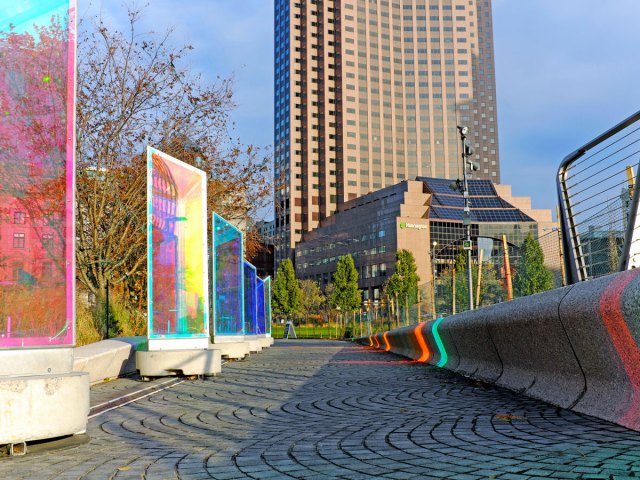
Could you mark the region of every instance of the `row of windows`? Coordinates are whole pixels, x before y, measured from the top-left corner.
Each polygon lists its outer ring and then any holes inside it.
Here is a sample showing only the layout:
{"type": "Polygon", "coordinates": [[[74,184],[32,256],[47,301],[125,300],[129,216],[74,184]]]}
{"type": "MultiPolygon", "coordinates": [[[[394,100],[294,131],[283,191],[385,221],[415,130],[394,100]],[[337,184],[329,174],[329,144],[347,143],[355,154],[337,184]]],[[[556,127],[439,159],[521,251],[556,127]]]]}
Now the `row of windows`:
{"type": "MultiPolygon", "coordinates": [[[[418,4],[414,6],[416,11],[426,10],[426,5],[422,4],[418,4]]],[[[413,10],[414,5],[408,4],[401,5],[403,10],[413,10]]],[[[453,10],[453,5],[442,5],[442,11],[449,11],[453,10]]],[[[466,10],[465,5],[455,5],[455,11],[462,11],[466,10]]],[[[381,0],[379,3],[381,7],[389,7],[389,1],[385,0],[381,0]]],[[[392,2],[390,7],[397,10],[401,8],[400,3],[392,2]]],[[[432,4],[428,6],[430,11],[439,10],[439,6],[436,4],[432,4]]],[[[354,4],[350,3],[346,3],[344,8],[348,10],[354,10],[354,4]]],[[[370,3],[369,13],[375,13],[375,3],[370,3]]],[[[356,8],[358,12],[365,12],[365,9],[362,5],[356,8]]],[[[488,1],[485,1],[485,6],[488,6],[488,1]]]]}
{"type": "MultiPolygon", "coordinates": [[[[26,234],[21,232],[13,233],[13,241],[12,246],[16,249],[24,249],[26,245],[26,234]]],[[[53,234],[43,234],[41,238],[42,246],[45,248],[52,248],[54,244],[54,238],[53,234]]]]}
{"type": "MultiPolygon", "coordinates": [[[[32,223],[35,224],[40,224],[49,226],[56,225],[57,221],[60,217],[60,215],[52,214],[50,215],[45,215],[42,219],[37,221],[33,220],[32,223]]],[[[26,224],[27,216],[26,212],[20,211],[15,211],[10,219],[13,224],[26,224]]]]}
{"type": "MultiPolygon", "coordinates": [[[[329,257],[326,257],[311,261],[301,263],[299,268],[305,269],[317,266],[336,263],[340,258],[340,256],[333,256],[329,257]]],[[[386,245],[375,247],[356,252],[352,252],[351,255],[354,260],[360,258],[368,256],[377,254],[386,253],[386,245]]]]}

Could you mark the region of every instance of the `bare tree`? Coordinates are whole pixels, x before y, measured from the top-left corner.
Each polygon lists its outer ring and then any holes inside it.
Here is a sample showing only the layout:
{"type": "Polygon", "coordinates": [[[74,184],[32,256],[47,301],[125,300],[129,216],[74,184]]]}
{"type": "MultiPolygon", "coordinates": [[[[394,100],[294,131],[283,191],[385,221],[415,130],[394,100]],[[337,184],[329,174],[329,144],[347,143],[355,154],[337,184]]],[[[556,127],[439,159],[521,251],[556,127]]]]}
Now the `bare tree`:
{"type": "Polygon", "coordinates": [[[269,159],[253,146],[243,146],[229,135],[229,113],[233,108],[232,79],[218,79],[213,85],[182,67],[192,49],[189,45],[174,47],[171,42],[171,30],[162,36],[138,32],[138,23],[143,11],[130,8],[128,12],[128,29],[125,33],[108,28],[101,18],[80,22],[77,109],[77,268],[79,280],[96,295],[101,296],[108,281],[138,291],[141,307],[146,279],[146,145],[151,145],[208,173],[208,208],[228,217],[238,218],[249,214],[269,202],[271,188],[269,159]]]}

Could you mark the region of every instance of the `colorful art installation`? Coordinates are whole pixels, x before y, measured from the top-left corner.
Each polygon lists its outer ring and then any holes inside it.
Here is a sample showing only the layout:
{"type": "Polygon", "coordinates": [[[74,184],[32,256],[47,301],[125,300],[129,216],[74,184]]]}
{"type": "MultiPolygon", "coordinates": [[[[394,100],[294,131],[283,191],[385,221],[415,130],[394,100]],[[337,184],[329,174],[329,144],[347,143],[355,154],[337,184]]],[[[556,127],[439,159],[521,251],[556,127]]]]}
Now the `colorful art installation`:
{"type": "Polygon", "coordinates": [[[148,171],[147,185],[148,191],[148,333],[151,351],[153,339],[208,339],[209,335],[209,321],[206,214],[206,173],[153,148],[147,147],[148,171]]]}
{"type": "Polygon", "coordinates": [[[265,319],[265,333],[270,336],[271,334],[272,321],[271,304],[271,277],[267,277],[264,280],[263,288],[264,286],[264,297],[265,319]]]}
{"type": "Polygon", "coordinates": [[[71,346],[75,343],[74,312],[75,295],[74,214],[75,75],[76,0],[0,0],[0,348],[71,346]]]}
{"type": "Polygon", "coordinates": [[[265,335],[266,333],[265,299],[264,280],[257,277],[256,288],[256,334],[261,335],[265,335]]]}
{"type": "Polygon", "coordinates": [[[213,263],[213,337],[228,336],[242,336],[245,332],[244,312],[243,247],[243,235],[241,231],[222,217],[213,213],[213,251],[212,255],[213,263]]]}
{"type": "Polygon", "coordinates": [[[245,260],[244,263],[244,297],[245,319],[244,327],[245,329],[245,335],[254,335],[258,333],[256,328],[257,324],[257,283],[258,279],[255,266],[245,260]]]}

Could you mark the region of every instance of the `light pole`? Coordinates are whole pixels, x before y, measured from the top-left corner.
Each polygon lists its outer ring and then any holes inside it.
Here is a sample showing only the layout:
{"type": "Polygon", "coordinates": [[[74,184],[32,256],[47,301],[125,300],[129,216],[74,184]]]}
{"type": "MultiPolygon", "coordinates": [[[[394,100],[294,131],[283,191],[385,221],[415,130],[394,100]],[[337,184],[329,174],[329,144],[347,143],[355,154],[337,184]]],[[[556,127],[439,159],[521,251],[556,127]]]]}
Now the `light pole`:
{"type": "Polygon", "coordinates": [[[437,319],[436,306],[436,302],[435,298],[436,294],[436,276],[437,272],[436,261],[436,248],[438,244],[435,240],[432,243],[432,256],[431,254],[432,262],[432,267],[433,277],[432,281],[433,285],[432,290],[432,309],[433,319],[437,319]]]}
{"type": "Polygon", "coordinates": [[[471,263],[472,257],[471,228],[470,208],[471,204],[469,197],[467,173],[467,167],[471,172],[479,170],[479,165],[469,159],[473,154],[473,149],[467,141],[468,126],[458,126],[461,138],[463,170],[463,181],[461,187],[459,180],[456,183],[457,189],[462,191],[464,202],[463,224],[466,230],[466,239],[463,243],[463,247],[467,252],[468,287],[469,309],[473,311],[473,290],[472,267],[471,263]]]}

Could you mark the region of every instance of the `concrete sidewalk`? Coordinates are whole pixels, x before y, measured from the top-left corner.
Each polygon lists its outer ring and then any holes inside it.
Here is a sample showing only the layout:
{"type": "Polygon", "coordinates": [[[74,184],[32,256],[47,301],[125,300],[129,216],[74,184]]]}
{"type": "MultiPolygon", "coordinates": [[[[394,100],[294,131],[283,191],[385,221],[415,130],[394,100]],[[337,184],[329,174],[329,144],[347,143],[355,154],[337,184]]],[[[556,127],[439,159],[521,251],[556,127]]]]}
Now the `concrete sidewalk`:
{"type": "MultiPolygon", "coordinates": [[[[0,459],[0,478],[103,479],[113,478],[180,479],[293,478],[297,479],[426,478],[474,479],[581,478],[587,479],[634,478],[640,477],[640,434],[615,425],[586,417],[499,389],[467,380],[443,370],[407,361],[397,356],[345,343],[324,341],[284,340],[260,355],[225,365],[221,377],[187,382],[89,420],[89,443],[72,448],[0,459]]],[[[120,379],[92,387],[92,404],[104,402],[135,386],[135,380],[120,379]]]]}

